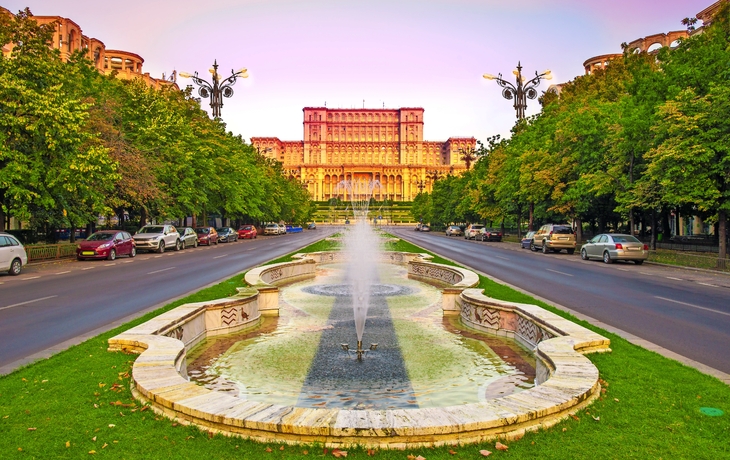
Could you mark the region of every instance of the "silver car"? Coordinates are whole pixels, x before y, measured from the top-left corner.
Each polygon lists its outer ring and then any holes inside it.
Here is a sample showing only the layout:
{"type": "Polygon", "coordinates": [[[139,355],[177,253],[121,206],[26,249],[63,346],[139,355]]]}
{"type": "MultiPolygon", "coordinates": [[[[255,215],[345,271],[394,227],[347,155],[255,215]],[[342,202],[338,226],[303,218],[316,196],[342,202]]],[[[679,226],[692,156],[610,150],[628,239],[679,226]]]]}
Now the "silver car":
{"type": "Polygon", "coordinates": [[[463,232],[460,226],[456,225],[450,225],[446,230],[445,232],[446,236],[463,236],[463,232]]]}
{"type": "Polygon", "coordinates": [[[176,228],[172,225],[146,225],[139,230],[133,237],[135,241],[137,250],[155,251],[159,253],[163,253],[167,247],[171,247],[178,251],[181,247],[180,236],[176,228]]]}
{"type": "Polygon", "coordinates": [[[613,263],[616,260],[630,260],[640,266],[648,257],[649,251],[648,245],[643,243],[633,236],[624,234],[600,234],[591,239],[581,247],[581,257],[583,260],[596,259],[601,259],[607,264],[613,263]]]}
{"type": "Polygon", "coordinates": [[[198,237],[196,231],[190,227],[186,227],[178,230],[180,234],[181,248],[183,249],[191,247],[196,249],[198,245],[198,237]]]}
{"type": "Polygon", "coordinates": [[[14,236],[7,233],[0,233],[0,271],[6,271],[11,275],[20,275],[23,266],[27,264],[28,259],[27,254],[23,246],[14,236]]]}

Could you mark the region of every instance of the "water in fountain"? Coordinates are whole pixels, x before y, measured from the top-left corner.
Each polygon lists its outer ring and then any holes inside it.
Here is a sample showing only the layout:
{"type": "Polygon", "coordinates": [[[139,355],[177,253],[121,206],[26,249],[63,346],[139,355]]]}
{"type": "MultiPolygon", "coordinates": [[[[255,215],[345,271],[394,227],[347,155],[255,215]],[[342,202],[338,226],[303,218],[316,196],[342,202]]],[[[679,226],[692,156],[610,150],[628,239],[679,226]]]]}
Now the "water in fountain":
{"type": "Polygon", "coordinates": [[[351,287],[352,301],[358,343],[362,341],[370,298],[370,290],[377,280],[377,265],[380,248],[378,237],[370,226],[368,216],[369,204],[374,189],[380,187],[380,183],[376,181],[364,180],[341,181],[337,186],[336,191],[344,190],[350,197],[354,218],[354,225],[348,229],[343,238],[343,250],[346,255],[347,265],[347,282],[351,287]]]}

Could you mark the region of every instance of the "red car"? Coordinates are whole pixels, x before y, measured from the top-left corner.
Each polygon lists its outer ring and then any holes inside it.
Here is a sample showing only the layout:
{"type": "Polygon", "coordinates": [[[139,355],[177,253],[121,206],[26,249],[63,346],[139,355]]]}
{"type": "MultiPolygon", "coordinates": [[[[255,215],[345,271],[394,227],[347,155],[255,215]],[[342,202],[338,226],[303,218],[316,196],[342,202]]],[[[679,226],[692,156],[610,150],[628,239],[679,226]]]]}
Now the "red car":
{"type": "Polygon", "coordinates": [[[118,255],[127,255],[130,257],[136,257],[136,245],[132,237],[128,232],[116,230],[105,230],[94,233],[86,239],[81,241],[77,246],[77,260],[92,259],[100,259],[115,260],[118,255]]]}
{"type": "Polygon", "coordinates": [[[198,245],[205,245],[218,244],[218,234],[215,228],[211,227],[199,227],[194,229],[198,237],[198,245]]]}
{"type": "Polygon", "coordinates": [[[257,231],[254,225],[242,225],[238,230],[238,237],[241,239],[252,239],[257,238],[257,231]]]}

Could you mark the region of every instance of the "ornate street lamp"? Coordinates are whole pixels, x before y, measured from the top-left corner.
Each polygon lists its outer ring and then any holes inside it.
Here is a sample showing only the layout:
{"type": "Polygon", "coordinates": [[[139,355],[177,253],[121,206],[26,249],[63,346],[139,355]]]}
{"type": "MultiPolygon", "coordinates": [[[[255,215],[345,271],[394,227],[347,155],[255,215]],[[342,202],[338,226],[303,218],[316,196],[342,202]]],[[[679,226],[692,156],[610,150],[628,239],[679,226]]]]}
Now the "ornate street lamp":
{"type": "Polygon", "coordinates": [[[232,87],[238,78],[248,78],[247,69],[243,68],[238,71],[232,71],[232,75],[222,80],[217,71],[218,67],[217,61],[215,59],[213,68],[208,70],[212,75],[212,84],[199,77],[197,71],[192,75],[186,72],[180,72],[179,76],[185,78],[191,78],[195,84],[199,85],[198,94],[203,98],[209,98],[214,118],[219,119],[221,115],[221,108],[223,105],[223,97],[230,98],[234,93],[232,87]]]}
{"type": "Polygon", "coordinates": [[[426,182],[423,180],[421,180],[416,182],[417,187],[419,190],[419,195],[421,192],[422,194],[425,187],[426,189],[426,182]]]}
{"type": "Polygon", "coordinates": [[[522,75],[522,70],[521,63],[518,62],[517,69],[512,72],[516,77],[516,86],[503,79],[501,73],[497,76],[489,74],[484,74],[483,78],[490,80],[495,80],[500,86],[504,88],[502,92],[503,97],[509,100],[514,100],[514,106],[518,120],[524,119],[527,105],[527,99],[535,99],[538,94],[536,88],[543,79],[548,80],[552,79],[551,71],[547,70],[539,74],[536,72],[534,77],[527,82],[522,75]]]}

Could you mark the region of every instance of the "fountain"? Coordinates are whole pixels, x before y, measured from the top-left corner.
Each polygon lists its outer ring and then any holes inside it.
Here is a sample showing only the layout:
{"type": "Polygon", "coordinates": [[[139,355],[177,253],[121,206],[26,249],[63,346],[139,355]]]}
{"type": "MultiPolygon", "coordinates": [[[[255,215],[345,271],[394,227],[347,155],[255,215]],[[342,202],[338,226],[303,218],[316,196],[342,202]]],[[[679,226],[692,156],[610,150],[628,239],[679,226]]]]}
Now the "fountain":
{"type": "MultiPolygon", "coordinates": [[[[347,282],[351,287],[352,303],[357,341],[355,353],[359,362],[367,352],[376,350],[378,344],[371,344],[368,351],[363,349],[362,341],[368,309],[370,302],[370,287],[375,284],[377,275],[376,266],[380,249],[377,237],[370,227],[368,217],[369,205],[374,189],[381,187],[378,180],[347,180],[339,182],[335,189],[335,193],[342,191],[349,195],[354,217],[354,225],[348,229],[343,240],[343,250],[348,261],[347,282]]],[[[342,344],[342,349],[349,353],[349,344],[342,344]]]]}
{"type": "Polygon", "coordinates": [[[346,228],[342,251],[302,254],[294,261],[255,267],[244,275],[248,286],[231,298],[182,305],[110,339],[109,349],[141,353],[133,365],[132,394],[161,414],[210,430],[267,442],[320,443],[330,447],[362,446],[386,448],[467,444],[488,440],[519,438],[527,431],[549,427],[589,404],[601,394],[597,370],[584,353],[610,351],[607,339],[539,307],[490,299],[478,288],[479,277],[470,270],[432,263],[427,255],[381,251],[378,237],[368,223],[368,206],[376,181],[341,182],[350,198],[355,222],[346,228]],[[204,340],[220,337],[222,341],[239,334],[222,361],[238,359],[239,383],[230,383],[226,374],[221,386],[204,387],[187,376],[201,373],[192,354],[188,368],[188,353],[204,340]],[[534,350],[526,364],[519,350],[534,350]],[[355,329],[356,347],[346,342],[355,329]],[[514,341],[514,347],[502,341],[502,337],[514,341]],[[490,366],[502,373],[488,374],[490,366]]]}

